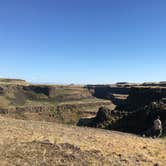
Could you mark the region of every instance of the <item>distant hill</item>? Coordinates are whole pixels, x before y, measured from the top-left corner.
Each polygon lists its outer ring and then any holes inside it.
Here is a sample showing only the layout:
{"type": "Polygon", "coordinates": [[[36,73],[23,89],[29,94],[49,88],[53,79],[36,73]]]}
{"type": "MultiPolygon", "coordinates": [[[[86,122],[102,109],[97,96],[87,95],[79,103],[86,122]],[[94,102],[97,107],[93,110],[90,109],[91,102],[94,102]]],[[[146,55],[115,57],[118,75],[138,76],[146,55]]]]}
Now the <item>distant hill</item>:
{"type": "Polygon", "coordinates": [[[20,79],[16,79],[4,78],[0,78],[0,83],[6,84],[4,83],[9,84],[29,84],[24,80],[20,79]]]}

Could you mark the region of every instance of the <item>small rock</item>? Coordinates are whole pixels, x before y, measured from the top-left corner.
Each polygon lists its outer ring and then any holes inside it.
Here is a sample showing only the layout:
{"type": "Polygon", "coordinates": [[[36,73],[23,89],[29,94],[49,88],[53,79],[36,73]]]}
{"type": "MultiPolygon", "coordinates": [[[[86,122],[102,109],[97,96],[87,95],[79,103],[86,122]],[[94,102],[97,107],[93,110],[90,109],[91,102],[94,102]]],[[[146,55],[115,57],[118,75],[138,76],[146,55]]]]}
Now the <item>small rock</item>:
{"type": "Polygon", "coordinates": [[[155,163],[154,166],[159,166],[159,164],[157,163],[155,163]]]}

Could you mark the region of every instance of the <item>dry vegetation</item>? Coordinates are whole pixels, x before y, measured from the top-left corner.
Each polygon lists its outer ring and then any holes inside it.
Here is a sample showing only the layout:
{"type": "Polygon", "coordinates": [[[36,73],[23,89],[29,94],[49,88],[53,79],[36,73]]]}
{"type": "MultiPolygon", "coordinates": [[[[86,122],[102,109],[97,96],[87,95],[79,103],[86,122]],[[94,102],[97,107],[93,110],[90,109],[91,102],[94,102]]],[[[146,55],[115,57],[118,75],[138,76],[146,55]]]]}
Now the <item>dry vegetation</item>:
{"type": "Polygon", "coordinates": [[[8,84],[8,85],[12,84],[13,86],[13,84],[18,85],[28,85],[28,84],[25,80],[17,79],[1,78],[0,79],[0,84],[6,84],[4,85],[8,84]]]}
{"type": "Polygon", "coordinates": [[[58,122],[70,124],[76,124],[81,117],[87,117],[94,116],[97,111],[99,106],[103,105],[107,105],[109,108],[114,109],[115,105],[108,100],[98,99],[92,96],[92,94],[83,86],[74,86],[70,85],[70,86],[64,85],[66,86],[56,85],[31,85],[25,86],[13,84],[16,82],[18,83],[22,81],[18,80],[12,80],[0,79],[0,113],[6,117],[10,117],[18,119],[31,120],[36,120],[54,122],[58,122]],[[35,91],[34,88],[39,88],[35,91]]]}
{"type": "Polygon", "coordinates": [[[145,166],[157,164],[165,166],[166,164],[166,154],[165,156],[166,145],[165,141],[159,139],[155,139],[143,138],[133,135],[118,132],[99,130],[101,129],[82,128],[53,123],[33,121],[29,121],[17,120],[0,117],[0,124],[1,122],[0,131],[1,132],[0,139],[0,161],[1,165],[28,165],[32,166],[41,165],[106,165],[122,165],[126,166],[131,165],[135,166],[136,165],[145,166]]]}
{"type": "MultiPolygon", "coordinates": [[[[22,166],[61,165],[92,165],[96,166],[100,165],[127,166],[151,166],[155,165],[164,166],[166,165],[166,157],[165,153],[166,149],[166,144],[165,140],[158,139],[144,138],[134,135],[112,131],[108,131],[97,129],[75,127],[70,125],[65,125],[49,122],[58,122],[70,124],[75,124],[82,116],[87,117],[94,116],[100,105],[106,105],[112,110],[116,107],[111,101],[96,98],[86,89],[82,86],[69,86],[47,85],[52,87],[50,94],[45,93],[45,89],[41,90],[41,92],[37,92],[32,89],[26,90],[19,85],[26,85],[26,83],[19,80],[5,80],[7,83],[0,79],[1,90],[0,101],[0,125],[0,165],[13,166],[13,165],[22,166]],[[11,118],[23,119],[25,120],[19,120],[9,119],[11,118]],[[29,121],[31,120],[39,120],[37,121],[29,121]]],[[[119,94],[120,93],[111,95],[117,99],[124,100],[129,95],[119,94]]],[[[40,84],[39,88],[44,88],[40,84]]]]}

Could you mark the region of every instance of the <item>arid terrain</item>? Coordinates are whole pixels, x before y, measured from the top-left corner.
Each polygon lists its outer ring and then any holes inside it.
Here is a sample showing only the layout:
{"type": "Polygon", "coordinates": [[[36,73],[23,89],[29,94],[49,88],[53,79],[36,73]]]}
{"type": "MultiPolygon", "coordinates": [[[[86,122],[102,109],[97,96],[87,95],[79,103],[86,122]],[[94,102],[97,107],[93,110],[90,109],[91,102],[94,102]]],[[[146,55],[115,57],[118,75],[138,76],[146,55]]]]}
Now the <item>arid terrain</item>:
{"type": "Polygon", "coordinates": [[[44,165],[109,165],[122,165],[126,166],[130,165],[151,166],[157,164],[161,166],[165,166],[166,162],[166,157],[165,153],[166,147],[166,141],[159,139],[143,138],[133,135],[112,131],[98,129],[82,128],[60,124],[54,123],[32,121],[16,120],[13,119],[0,117],[0,132],[1,130],[0,142],[1,146],[0,147],[0,161],[1,165],[27,165],[31,166],[44,165]]]}
{"type": "Polygon", "coordinates": [[[156,83],[133,84],[125,83],[119,83],[112,85],[39,85],[30,84],[23,80],[13,79],[0,79],[0,146],[0,165],[21,165],[35,166],[40,165],[101,165],[144,166],[166,166],[166,143],[165,139],[166,129],[166,105],[165,101],[166,95],[166,82],[156,83]],[[154,139],[149,135],[146,137],[142,137],[143,132],[150,129],[156,115],[160,115],[163,125],[163,134],[162,138],[154,139]],[[76,124],[82,126],[77,128],[76,124]],[[155,103],[153,108],[150,106],[155,103]]]}
{"type": "Polygon", "coordinates": [[[86,87],[78,85],[72,86],[74,85],[36,85],[30,84],[22,80],[0,79],[0,113],[4,116],[10,117],[18,119],[33,120],[38,120],[54,122],[59,122],[71,124],[76,124],[81,117],[90,117],[95,115],[97,111],[100,106],[104,105],[114,110],[115,106],[110,100],[97,98],[91,94],[91,93],[86,87]]]}

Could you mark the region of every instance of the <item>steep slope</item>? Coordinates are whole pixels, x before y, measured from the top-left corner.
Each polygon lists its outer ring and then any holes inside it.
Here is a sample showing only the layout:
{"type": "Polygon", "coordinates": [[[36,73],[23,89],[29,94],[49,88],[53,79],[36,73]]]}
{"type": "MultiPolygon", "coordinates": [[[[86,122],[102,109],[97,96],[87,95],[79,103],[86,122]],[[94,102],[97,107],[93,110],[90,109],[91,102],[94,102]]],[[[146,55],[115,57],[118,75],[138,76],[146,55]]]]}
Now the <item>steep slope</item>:
{"type": "Polygon", "coordinates": [[[81,117],[87,117],[91,116],[95,114],[99,106],[106,105],[114,109],[115,105],[108,100],[98,99],[92,96],[88,89],[83,86],[68,85],[64,86],[60,85],[34,85],[30,84],[26,85],[18,84],[18,81],[14,79],[9,81],[3,79],[3,83],[0,82],[0,113],[4,116],[20,119],[31,120],[37,120],[53,122],[55,121],[59,122],[64,123],[76,124],[81,117]],[[17,83],[12,83],[15,81],[17,83]]]}
{"type": "Polygon", "coordinates": [[[156,140],[138,137],[138,136],[111,131],[106,131],[98,129],[82,128],[53,123],[33,121],[28,121],[9,119],[0,117],[0,146],[0,161],[1,165],[36,165],[79,165],[102,165],[122,165],[126,166],[130,165],[151,166],[157,164],[165,166],[166,164],[166,158],[165,151],[166,145],[165,141],[156,138],[156,140]]]}
{"type": "Polygon", "coordinates": [[[127,103],[127,107],[124,109],[130,110],[128,111],[132,111],[149,104],[152,102],[156,102],[162,99],[162,98],[166,98],[166,87],[158,86],[154,86],[148,87],[144,86],[141,86],[137,87],[132,87],[130,91],[129,95],[126,102],[127,103]]]}

